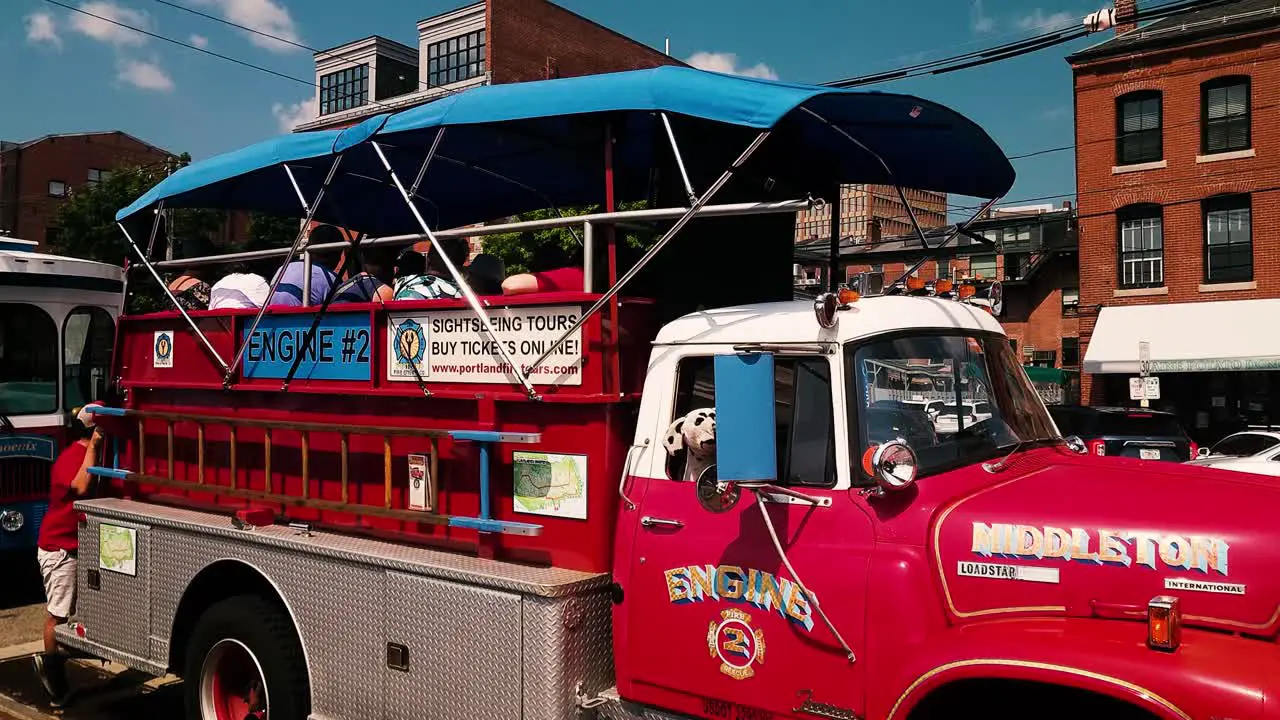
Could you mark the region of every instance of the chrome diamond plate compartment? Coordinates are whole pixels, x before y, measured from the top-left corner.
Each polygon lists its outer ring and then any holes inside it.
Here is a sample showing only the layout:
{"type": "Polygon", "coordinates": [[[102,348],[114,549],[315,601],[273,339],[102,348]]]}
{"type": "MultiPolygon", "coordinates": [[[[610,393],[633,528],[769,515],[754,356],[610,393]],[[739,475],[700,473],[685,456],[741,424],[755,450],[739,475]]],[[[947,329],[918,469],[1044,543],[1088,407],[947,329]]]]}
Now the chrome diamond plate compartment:
{"type": "MultiPolygon", "coordinates": [[[[83,635],[68,627],[58,634],[64,643],[157,675],[169,668],[173,628],[191,604],[189,590],[200,575],[231,563],[266,579],[291,615],[303,646],[312,692],[312,717],[316,720],[421,719],[552,720],[590,718],[596,713],[579,709],[579,697],[596,697],[613,685],[608,576],[518,565],[322,531],[303,531],[283,526],[237,529],[226,516],[118,499],[79,502],[88,519],[81,527],[81,595],[76,618],[83,635]],[[116,555],[133,553],[132,574],[100,568],[99,536],[114,542],[110,563],[119,564],[116,555]],[[97,572],[97,590],[85,584],[89,571],[97,572]],[[130,535],[114,529],[102,535],[101,525],[132,530],[130,535]]],[[[246,588],[218,588],[234,595],[246,588]]]]}

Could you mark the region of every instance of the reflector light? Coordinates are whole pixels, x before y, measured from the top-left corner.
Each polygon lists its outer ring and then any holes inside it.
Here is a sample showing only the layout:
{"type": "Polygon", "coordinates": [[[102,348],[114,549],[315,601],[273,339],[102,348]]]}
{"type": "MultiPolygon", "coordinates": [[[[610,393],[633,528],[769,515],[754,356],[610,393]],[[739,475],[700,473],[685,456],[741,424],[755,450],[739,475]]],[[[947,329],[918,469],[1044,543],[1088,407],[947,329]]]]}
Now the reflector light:
{"type": "Polygon", "coordinates": [[[1178,597],[1170,596],[1157,596],[1150,601],[1148,607],[1148,645],[1153,649],[1172,651],[1177,649],[1180,644],[1181,616],[1178,597]]]}
{"type": "Polygon", "coordinates": [[[953,288],[953,282],[949,279],[938,279],[934,285],[934,292],[940,294],[950,292],[953,288]]]}
{"type": "Polygon", "coordinates": [[[925,284],[923,278],[919,277],[909,277],[906,279],[907,289],[911,291],[919,290],[923,289],[925,284]]]}
{"type": "Polygon", "coordinates": [[[966,284],[959,286],[958,294],[961,299],[965,299],[973,297],[976,293],[976,289],[973,285],[966,284]]]}
{"type": "Polygon", "coordinates": [[[847,288],[841,288],[838,293],[838,301],[840,305],[849,305],[855,303],[861,298],[857,291],[847,288]]]}

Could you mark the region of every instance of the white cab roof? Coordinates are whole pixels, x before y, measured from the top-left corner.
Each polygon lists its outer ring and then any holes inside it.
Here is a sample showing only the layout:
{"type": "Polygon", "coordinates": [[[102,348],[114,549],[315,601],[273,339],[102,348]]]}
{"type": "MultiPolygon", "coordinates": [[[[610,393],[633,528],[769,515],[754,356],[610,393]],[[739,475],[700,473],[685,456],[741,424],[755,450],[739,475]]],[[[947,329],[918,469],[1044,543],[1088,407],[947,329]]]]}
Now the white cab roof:
{"type": "Polygon", "coordinates": [[[736,306],[692,313],[667,324],[659,333],[654,344],[682,344],[701,343],[716,344],[845,342],[888,332],[918,328],[1004,333],[1000,325],[985,309],[962,302],[930,297],[884,296],[863,298],[846,310],[837,311],[837,325],[830,329],[822,329],[815,316],[812,301],[793,301],[736,306]]]}
{"type": "Polygon", "coordinates": [[[124,272],[121,267],[82,259],[27,251],[0,250],[0,273],[22,273],[96,278],[121,282],[124,278],[124,272]]]}

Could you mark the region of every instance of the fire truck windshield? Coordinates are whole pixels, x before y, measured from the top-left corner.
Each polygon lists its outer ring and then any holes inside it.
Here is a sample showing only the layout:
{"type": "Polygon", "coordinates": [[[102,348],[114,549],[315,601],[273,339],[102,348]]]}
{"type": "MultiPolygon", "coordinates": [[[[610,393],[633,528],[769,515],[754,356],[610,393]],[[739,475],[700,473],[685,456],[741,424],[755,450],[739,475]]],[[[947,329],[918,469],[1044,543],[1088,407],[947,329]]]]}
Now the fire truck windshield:
{"type": "Polygon", "coordinates": [[[1043,405],[1030,385],[1005,337],[922,333],[849,345],[845,351],[848,387],[858,395],[849,402],[851,427],[857,427],[860,437],[855,445],[859,456],[869,447],[898,438],[905,440],[916,453],[922,476],[991,459],[1019,443],[1053,438],[1056,433],[1043,405]]]}

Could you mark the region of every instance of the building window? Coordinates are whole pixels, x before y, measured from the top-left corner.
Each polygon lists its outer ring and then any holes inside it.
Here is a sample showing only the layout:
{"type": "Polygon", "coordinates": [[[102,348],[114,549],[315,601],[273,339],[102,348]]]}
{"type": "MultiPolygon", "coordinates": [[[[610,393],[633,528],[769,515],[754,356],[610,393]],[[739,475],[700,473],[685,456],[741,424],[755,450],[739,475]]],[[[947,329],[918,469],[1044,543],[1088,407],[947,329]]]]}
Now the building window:
{"type": "Polygon", "coordinates": [[[479,30],[462,36],[428,45],[428,86],[435,87],[447,85],[483,75],[486,70],[485,58],[486,30],[479,30]]]}
{"type": "Polygon", "coordinates": [[[418,86],[418,70],[416,66],[398,61],[384,55],[378,55],[377,60],[377,76],[375,92],[375,100],[397,97],[403,95],[414,92],[418,86]]]}
{"type": "Polygon", "coordinates": [[[363,106],[368,103],[369,77],[369,67],[367,63],[350,67],[321,77],[320,88],[320,114],[325,115],[363,106]]]}
{"type": "Polygon", "coordinates": [[[1243,76],[1233,76],[1211,80],[1201,85],[1201,97],[1202,153],[1209,154],[1249,149],[1251,142],[1250,78],[1243,76]]]}
{"type": "Polygon", "coordinates": [[[1031,256],[1027,253],[1011,253],[1004,256],[1004,280],[1009,281],[1014,281],[1023,279],[1029,271],[1031,262],[1031,256]]]}
{"type": "Polygon", "coordinates": [[[1119,283],[1122,288],[1158,287],[1164,285],[1163,270],[1163,239],[1161,206],[1155,205],[1139,205],[1121,209],[1118,213],[1119,235],[1119,283]]]}
{"type": "Polygon", "coordinates": [[[1061,363],[1063,368],[1075,367],[1079,365],[1079,339],[1074,337],[1064,337],[1062,340],[1062,352],[1061,363]]]}
{"type": "Polygon", "coordinates": [[[1029,354],[1029,360],[1028,365],[1036,367],[1040,367],[1051,368],[1055,367],[1056,351],[1052,350],[1032,350],[1029,354]]]}
{"type": "Polygon", "coordinates": [[[995,279],[996,275],[997,259],[993,254],[989,256],[977,256],[970,258],[970,276],[975,279],[995,279]]]}
{"type": "Polygon", "coordinates": [[[1062,317],[1074,317],[1078,316],[1079,304],[1079,292],[1078,288],[1073,287],[1062,289],[1062,317]]]}
{"type": "Polygon", "coordinates": [[[937,279],[951,279],[951,266],[949,261],[943,261],[937,264],[937,279]]]}
{"type": "Polygon", "coordinates": [[[1206,283],[1235,282],[1251,281],[1253,277],[1251,219],[1251,204],[1249,195],[1238,195],[1204,201],[1205,235],[1204,276],[1206,283]]]}
{"type": "Polygon", "coordinates": [[[1117,147],[1116,151],[1117,165],[1124,165],[1160,161],[1162,157],[1162,95],[1157,91],[1141,91],[1122,96],[1116,100],[1117,132],[1117,147]]]}
{"type": "Polygon", "coordinates": [[[50,180],[48,183],[48,193],[50,197],[63,198],[67,196],[67,186],[65,182],[56,180],[50,180]]]}
{"type": "Polygon", "coordinates": [[[107,180],[110,176],[110,172],[108,171],[93,168],[87,169],[87,179],[88,183],[93,184],[107,180]]]}

